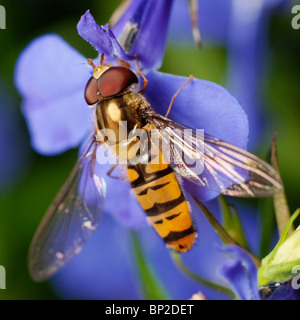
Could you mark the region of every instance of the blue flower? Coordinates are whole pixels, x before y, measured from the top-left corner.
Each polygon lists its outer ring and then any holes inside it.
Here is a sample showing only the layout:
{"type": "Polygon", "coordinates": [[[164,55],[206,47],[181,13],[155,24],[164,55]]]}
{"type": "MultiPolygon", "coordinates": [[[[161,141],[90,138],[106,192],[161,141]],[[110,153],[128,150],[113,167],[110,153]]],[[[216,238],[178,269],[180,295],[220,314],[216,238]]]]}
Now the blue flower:
{"type": "Polygon", "coordinates": [[[290,281],[283,283],[275,283],[268,286],[258,287],[258,280],[257,267],[249,254],[241,247],[233,245],[223,247],[223,251],[229,255],[230,259],[225,262],[221,269],[221,273],[227,280],[239,300],[296,300],[300,300],[300,295],[298,279],[293,279],[290,281]]]}
{"type": "Polygon", "coordinates": [[[112,29],[114,34],[123,47],[126,53],[131,54],[138,54],[141,65],[140,66],[144,71],[153,69],[158,70],[162,64],[166,42],[170,12],[173,4],[173,0],[165,0],[161,1],[151,0],[147,1],[143,0],[135,0],[130,2],[129,6],[118,20],[114,24],[112,29]],[[139,32],[133,34],[129,37],[130,41],[125,41],[128,37],[127,31],[128,27],[133,25],[139,32]]]}
{"type": "MultiPolygon", "coordinates": [[[[84,88],[93,70],[85,63],[86,59],[69,45],[58,35],[50,34],[35,39],[20,55],[15,70],[15,83],[23,99],[22,108],[31,136],[31,143],[35,150],[46,155],[57,154],[71,148],[79,146],[87,134],[93,132],[94,128],[92,117],[93,113],[84,100],[84,88]]],[[[157,70],[161,65],[165,44],[168,17],[172,1],[164,1],[162,6],[155,6],[156,0],[149,6],[150,1],[133,1],[124,14],[111,30],[106,26],[102,27],[98,26],[89,12],[82,17],[78,25],[78,33],[100,53],[104,53],[107,61],[114,63],[119,59],[126,60],[135,69],[135,60],[134,55],[138,54],[140,67],[148,79],[148,84],[145,95],[156,113],[165,114],[174,93],[186,82],[187,78],[159,72],[157,70]],[[134,41],[123,48],[118,41],[123,36],[121,30],[125,30],[128,22],[137,22],[139,32],[134,41]],[[155,8],[155,14],[151,14],[155,8]]],[[[205,80],[194,79],[191,84],[185,87],[175,100],[169,117],[193,128],[202,128],[207,132],[241,148],[246,148],[248,137],[248,126],[247,117],[237,100],[219,85],[205,80]]],[[[109,275],[101,273],[105,260],[101,260],[102,255],[97,250],[97,236],[102,245],[105,241],[105,251],[113,265],[118,264],[116,249],[125,250],[120,255],[129,260],[127,249],[114,244],[127,243],[122,235],[116,239],[106,240],[113,231],[111,219],[105,231],[100,227],[84,252],[73,260],[61,273],[69,280],[68,271],[78,263],[86,276],[90,276],[94,289],[87,285],[80,297],[105,297],[96,291],[102,289],[103,275],[109,286],[116,272],[123,273],[117,275],[123,278],[123,291],[128,286],[133,287],[134,278],[130,277],[131,261],[127,260],[122,267],[109,275]],[[94,276],[99,271],[99,282],[93,282],[94,276]],[[99,255],[99,259],[94,258],[99,255]]],[[[104,211],[113,215],[117,221],[130,227],[137,228],[146,223],[145,215],[136,200],[131,196],[129,183],[107,177],[106,173],[112,168],[108,165],[97,165],[97,173],[106,179],[107,187],[107,197],[104,211]]],[[[169,285],[174,287],[172,274],[166,266],[171,265],[171,261],[166,262],[161,258],[167,252],[162,243],[159,247],[153,247],[150,255],[158,264],[159,268],[164,269],[169,285]]],[[[216,196],[216,193],[201,188],[200,199],[210,199],[216,196]]],[[[114,293],[120,298],[124,298],[121,291],[112,288],[112,292],[106,296],[112,298],[114,293]]],[[[195,262],[196,248],[193,252],[186,254],[187,260],[195,262]]],[[[128,298],[138,298],[138,291],[126,292],[128,298]]],[[[211,250],[206,250],[210,263],[215,261],[211,250]]],[[[182,285],[177,296],[184,299],[182,285]]],[[[185,288],[190,289],[191,284],[187,282],[185,288]]],[[[78,277],[83,276],[77,267],[78,277]]],[[[207,265],[199,262],[202,269],[207,265]]],[[[189,290],[188,298],[194,292],[189,290]]],[[[154,237],[153,231],[146,229],[154,237]]],[[[142,236],[146,236],[146,232],[142,231],[142,236]]]]}
{"type": "Polygon", "coordinates": [[[231,258],[223,266],[221,270],[221,274],[227,279],[232,289],[236,295],[239,300],[260,300],[260,297],[257,282],[257,268],[254,262],[250,256],[245,250],[238,246],[232,245],[224,247],[224,251],[228,253],[231,258]]]}

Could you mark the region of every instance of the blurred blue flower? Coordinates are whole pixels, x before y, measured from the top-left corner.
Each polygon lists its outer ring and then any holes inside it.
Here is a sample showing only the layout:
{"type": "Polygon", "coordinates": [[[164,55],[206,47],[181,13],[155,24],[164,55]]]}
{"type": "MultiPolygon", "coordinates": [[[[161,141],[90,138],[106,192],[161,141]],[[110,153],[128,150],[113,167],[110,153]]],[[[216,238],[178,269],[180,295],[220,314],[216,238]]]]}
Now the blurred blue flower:
{"type": "Polygon", "coordinates": [[[270,127],[268,117],[271,117],[267,113],[262,89],[266,79],[266,74],[268,69],[269,45],[269,21],[273,10],[284,3],[284,1],[286,5],[288,1],[278,0],[262,1],[260,0],[243,2],[234,0],[232,2],[231,21],[227,40],[228,46],[228,86],[230,90],[239,100],[246,111],[249,119],[249,126],[250,130],[249,137],[249,149],[257,148],[257,144],[262,140],[262,136],[270,129],[274,132],[274,128],[270,127]]]}
{"type": "MultiPolygon", "coordinates": [[[[200,29],[203,42],[204,50],[207,45],[226,45],[228,52],[227,85],[229,89],[240,102],[247,113],[249,120],[249,149],[255,149],[266,132],[266,127],[270,122],[266,111],[262,88],[268,67],[268,43],[269,21],[272,13],[276,9],[290,6],[291,1],[279,0],[259,0],[251,1],[229,0],[199,0],[199,11],[198,16],[200,29]]],[[[174,2],[174,13],[171,17],[170,22],[171,39],[177,43],[180,42],[187,44],[192,42],[191,24],[187,6],[185,2],[179,0],[174,2]],[[183,21],[186,23],[178,23],[178,21],[183,21]]]]}
{"type": "Polygon", "coordinates": [[[221,274],[227,279],[231,287],[239,300],[260,300],[260,297],[257,282],[257,268],[254,262],[250,256],[245,250],[238,246],[232,245],[227,246],[222,249],[230,255],[231,259],[227,260],[223,266],[221,270],[221,274]]]}
{"type": "MultiPolygon", "coordinates": [[[[36,39],[20,54],[15,71],[15,83],[23,98],[22,109],[28,124],[34,150],[44,154],[56,154],[79,145],[90,130],[94,130],[92,117],[94,111],[86,106],[84,99],[84,88],[93,70],[85,62],[87,60],[57,35],[49,34],[36,39]]],[[[187,77],[181,77],[156,71],[162,60],[166,35],[166,27],[171,1],[164,1],[164,6],[157,6],[155,14],[150,15],[154,8],[145,1],[134,1],[115,26],[118,39],[124,37],[121,31],[128,21],[139,22],[140,30],[134,41],[124,48],[118,42],[113,29],[109,30],[107,26],[101,27],[97,25],[89,11],[82,17],[77,27],[80,35],[97,49],[99,53],[105,53],[105,58],[114,63],[119,58],[135,64],[134,54],[138,54],[140,66],[149,81],[145,95],[153,108],[157,113],[165,114],[174,93],[187,81],[187,77]]],[[[134,288],[134,278],[130,272],[132,264],[124,236],[117,230],[114,235],[111,219],[104,215],[104,223],[108,224],[107,228],[99,228],[96,234],[80,255],[74,258],[58,276],[57,286],[70,297],[106,298],[104,297],[133,298],[140,297],[138,290],[134,288]],[[74,293],[77,281],[81,281],[80,293],[74,293]],[[117,278],[118,289],[113,288],[111,280],[117,278]],[[110,292],[102,291],[111,285],[110,292]],[[76,279],[70,275],[77,275],[76,279]],[[128,285],[130,290],[125,291],[128,285]],[[114,265],[116,269],[109,268],[114,265]]],[[[195,128],[202,128],[207,132],[242,148],[246,148],[248,137],[248,126],[247,117],[237,100],[218,84],[195,78],[176,98],[169,117],[195,128]]],[[[136,228],[145,225],[145,215],[138,203],[131,195],[129,183],[107,177],[107,199],[104,211],[113,214],[117,221],[130,227],[136,228]]],[[[185,280],[187,292],[182,288],[183,281],[174,284],[172,273],[174,267],[171,262],[163,259],[169,259],[167,252],[160,239],[156,239],[161,245],[153,245],[150,256],[159,270],[164,269],[163,273],[170,288],[174,288],[175,297],[187,298],[192,295],[191,285],[196,289],[195,284],[185,280]]],[[[216,272],[214,268],[208,269],[203,260],[212,265],[217,260],[221,259],[219,254],[214,255],[211,249],[204,249],[199,260],[198,247],[208,242],[203,239],[202,244],[184,256],[192,266],[204,271],[210,276],[216,272]]],[[[99,175],[105,176],[111,165],[97,165],[96,170],[99,175]]],[[[203,189],[200,196],[204,199],[210,199],[217,194],[203,189]]],[[[142,229],[141,238],[151,231],[151,236],[155,237],[152,230],[142,229]]],[[[147,241],[147,247],[156,241],[147,241]]]]}

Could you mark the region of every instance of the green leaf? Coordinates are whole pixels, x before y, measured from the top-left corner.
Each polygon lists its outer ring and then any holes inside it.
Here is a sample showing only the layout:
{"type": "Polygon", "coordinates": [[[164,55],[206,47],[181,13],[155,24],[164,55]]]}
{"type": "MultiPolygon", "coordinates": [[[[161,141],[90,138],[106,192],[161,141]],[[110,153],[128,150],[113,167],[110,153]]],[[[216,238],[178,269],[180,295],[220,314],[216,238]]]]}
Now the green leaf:
{"type": "Polygon", "coordinates": [[[228,204],[226,200],[225,196],[221,195],[219,197],[221,208],[223,220],[223,226],[224,228],[235,242],[241,246],[246,249],[248,249],[248,246],[244,231],[237,211],[235,207],[235,206],[228,204]]]}
{"type": "Polygon", "coordinates": [[[258,276],[259,281],[258,282],[259,286],[263,286],[268,285],[268,284],[277,282],[284,283],[290,280],[298,274],[293,272],[293,268],[298,265],[299,267],[300,263],[300,259],[298,259],[291,262],[274,265],[272,265],[265,269],[264,272],[259,272],[258,274],[259,278],[258,276]]]}
{"type": "MultiPolygon", "coordinates": [[[[281,235],[283,231],[291,216],[286,196],[285,191],[283,186],[282,190],[276,193],[275,194],[273,198],[274,200],[274,206],[278,229],[279,235],[281,235]]],[[[280,177],[280,172],[278,162],[277,140],[277,134],[275,134],[273,138],[272,148],[271,155],[271,163],[274,169],[278,172],[278,173],[280,177]]]]}
{"type": "Polygon", "coordinates": [[[196,274],[189,269],[184,263],[181,258],[181,254],[175,251],[171,251],[171,256],[176,264],[182,272],[186,274],[187,276],[200,284],[217,291],[230,296],[234,299],[235,295],[231,290],[226,287],[224,287],[221,285],[205,279],[196,274]]]}
{"type": "Polygon", "coordinates": [[[226,244],[237,245],[237,244],[235,241],[223,227],[215,218],[211,212],[199,201],[193,196],[192,196],[197,205],[199,206],[202,211],[205,215],[211,225],[222,241],[226,244]]]}

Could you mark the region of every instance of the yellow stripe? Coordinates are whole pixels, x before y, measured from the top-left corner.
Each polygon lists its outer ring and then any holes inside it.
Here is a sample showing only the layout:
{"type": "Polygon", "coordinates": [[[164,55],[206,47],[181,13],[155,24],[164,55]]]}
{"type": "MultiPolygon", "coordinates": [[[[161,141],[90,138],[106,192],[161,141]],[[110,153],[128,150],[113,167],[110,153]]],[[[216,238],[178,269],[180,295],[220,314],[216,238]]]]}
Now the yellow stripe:
{"type": "MultiPolygon", "coordinates": [[[[160,211],[164,211],[164,204],[166,204],[166,212],[159,213],[159,210],[156,215],[152,212],[148,219],[160,236],[160,237],[165,238],[173,232],[182,232],[193,227],[193,223],[189,211],[188,203],[182,196],[182,191],[174,173],[172,172],[165,175],[156,179],[143,185],[133,188],[139,202],[144,210],[148,210],[148,216],[152,210],[149,210],[157,205],[160,211]],[[167,203],[176,200],[181,201],[180,196],[184,200],[180,203],[168,211],[167,207],[167,203]],[[153,187],[157,187],[156,191],[150,188],[153,187]],[[146,194],[140,194],[144,192],[146,194]]],[[[189,250],[195,241],[196,236],[196,232],[191,232],[193,233],[180,239],[166,243],[175,250],[182,252],[189,250]]],[[[162,164],[147,164],[144,168],[146,174],[151,173],[155,174],[157,172],[167,169],[170,165],[162,164]]],[[[132,167],[128,169],[129,180],[132,182],[138,179],[140,170],[137,168],[138,172],[132,167]]],[[[163,160],[163,155],[160,153],[160,156],[163,160]]]]}
{"type": "Polygon", "coordinates": [[[173,172],[157,180],[140,187],[134,189],[139,202],[144,210],[150,209],[156,203],[162,204],[169,201],[176,199],[181,195],[181,190],[175,176],[173,172]],[[143,195],[137,195],[143,191],[147,188],[156,186],[162,184],[166,184],[164,183],[169,183],[163,187],[162,187],[157,190],[148,189],[147,194],[143,195]]]}
{"type": "Polygon", "coordinates": [[[188,209],[188,206],[186,200],[179,205],[173,209],[158,216],[152,217],[148,217],[148,221],[151,222],[158,233],[162,238],[166,237],[171,231],[182,231],[189,228],[193,223],[190,216],[188,209]],[[173,219],[171,220],[166,219],[169,217],[178,214],[179,213],[180,214],[173,219]],[[155,222],[160,221],[158,220],[162,220],[162,224],[155,224],[155,222]]]}
{"type": "Polygon", "coordinates": [[[135,180],[139,177],[139,175],[136,170],[132,169],[128,169],[128,177],[130,182],[134,181],[135,180]]]}

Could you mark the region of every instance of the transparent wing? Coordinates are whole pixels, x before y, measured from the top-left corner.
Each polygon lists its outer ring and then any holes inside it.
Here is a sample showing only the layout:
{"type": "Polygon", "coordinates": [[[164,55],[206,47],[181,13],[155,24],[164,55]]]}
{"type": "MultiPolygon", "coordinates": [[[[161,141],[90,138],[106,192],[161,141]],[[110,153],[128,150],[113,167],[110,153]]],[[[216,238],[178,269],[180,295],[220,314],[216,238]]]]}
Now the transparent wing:
{"type": "Polygon", "coordinates": [[[270,196],[282,188],[281,180],[278,174],[269,164],[252,154],[228,143],[206,134],[201,130],[195,130],[173,121],[158,114],[152,112],[147,114],[147,120],[154,128],[155,133],[161,138],[163,153],[168,160],[173,170],[185,178],[197,184],[230,196],[246,197],[265,196],[270,196]]]}
{"type": "Polygon", "coordinates": [[[42,221],[33,239],[29,253],[29,268],[33,279],[37,281],[41,281],[45,280],[54,274],[70,260],[75,255],[79,253],[97,227],[100,219],[103,208],[105,195],[105,183],[103,179],[97,176],[94,172],[94,167],[96,144],[94,140],[90,140],[88,145],[79,158],[67,180],[57,195],[42,221]]]}

